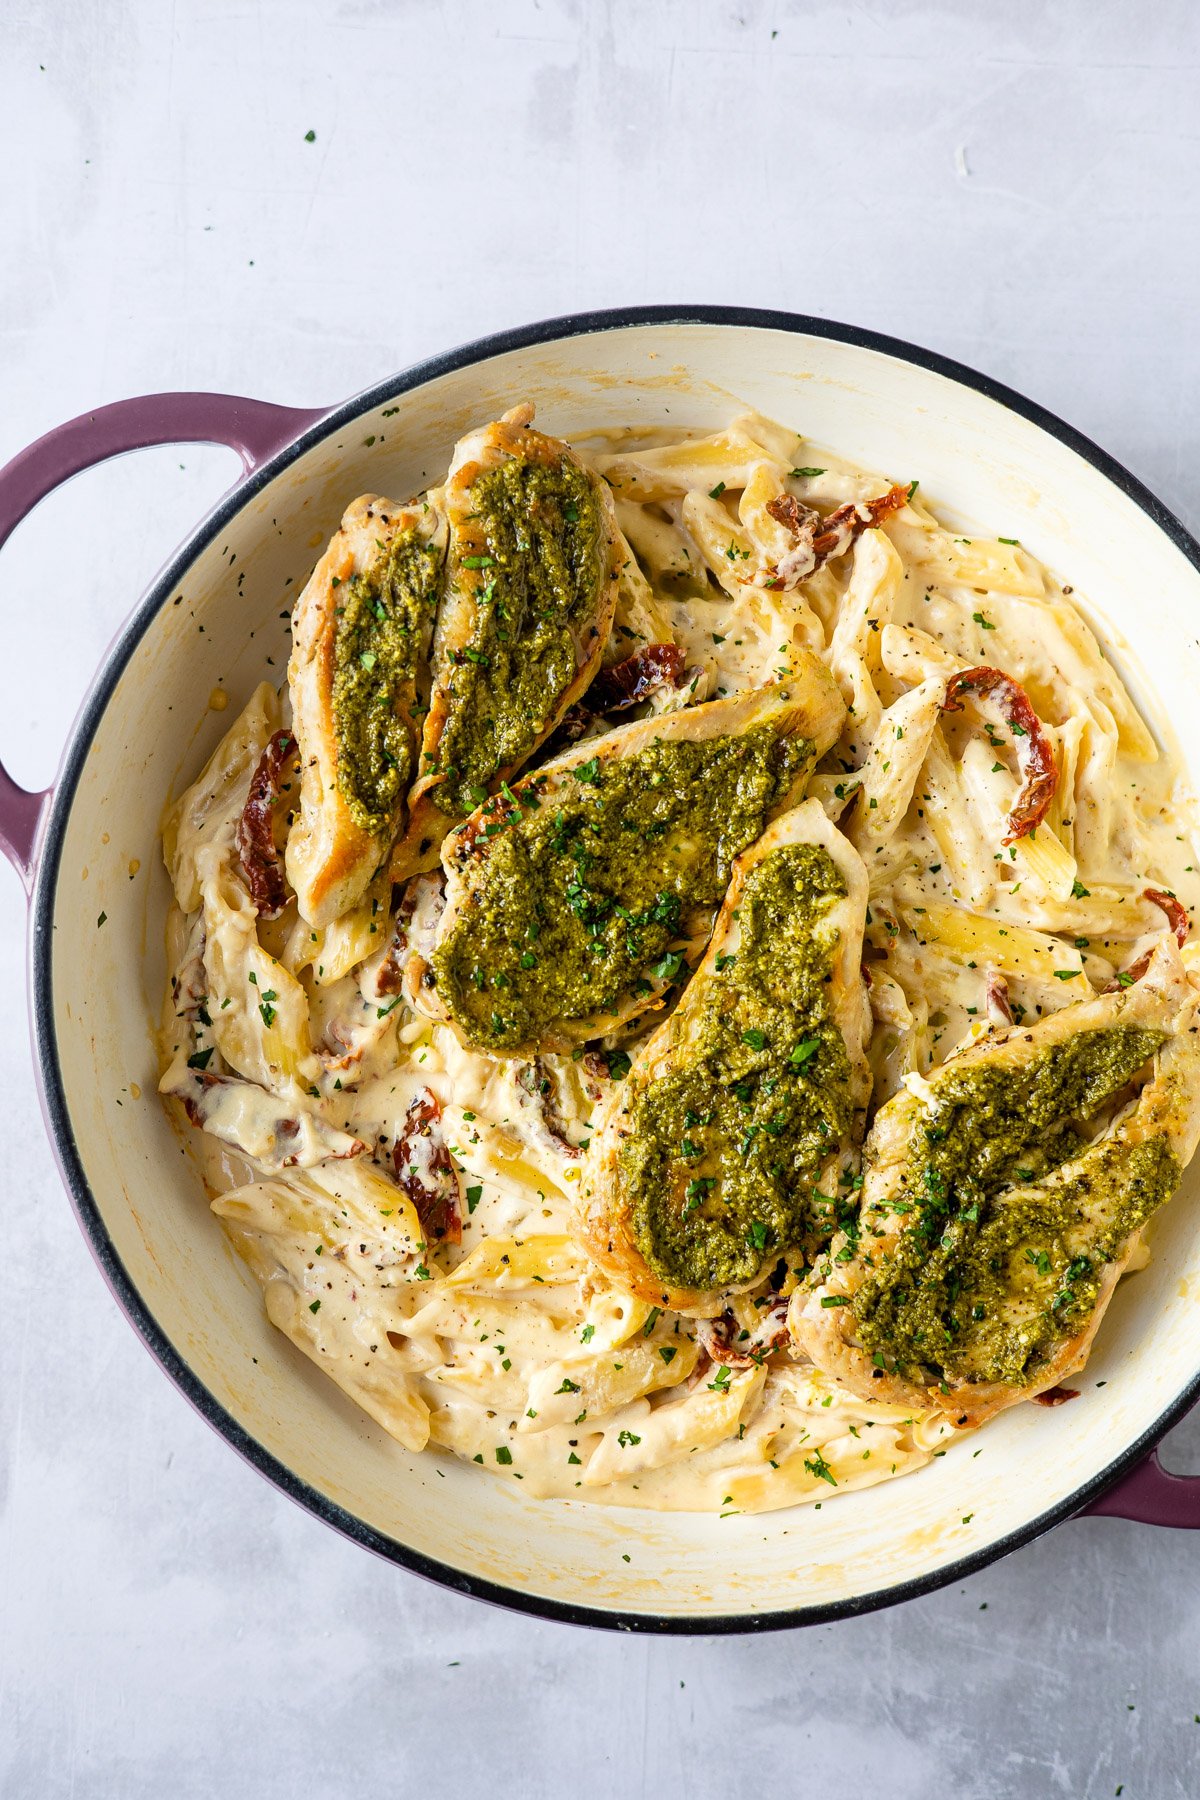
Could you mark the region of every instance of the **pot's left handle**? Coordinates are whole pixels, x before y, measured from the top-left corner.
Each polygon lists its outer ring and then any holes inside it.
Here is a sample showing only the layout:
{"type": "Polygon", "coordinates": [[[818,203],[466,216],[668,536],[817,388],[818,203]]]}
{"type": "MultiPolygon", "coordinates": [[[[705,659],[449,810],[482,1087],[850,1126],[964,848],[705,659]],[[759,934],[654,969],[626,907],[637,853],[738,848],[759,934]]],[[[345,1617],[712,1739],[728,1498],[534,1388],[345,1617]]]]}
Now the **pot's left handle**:
{"type": "MultiPolygon", "coordinates": [[[[323,415],[326,409],[296,409],[236,396],[208,393],[163,393],[116,402],[80,416],[52,430],[15,456],[0,472],[0,546],[40,500],[66,480],[104,460],[144,447],[173,442],[221,443],[239,453],[245,477],[323,415]]],[[[34,794],[20,787],[0,764],[0,848],[13,864],[28,890],[32,883],[40,823],[51,789],[34,794]]]]}

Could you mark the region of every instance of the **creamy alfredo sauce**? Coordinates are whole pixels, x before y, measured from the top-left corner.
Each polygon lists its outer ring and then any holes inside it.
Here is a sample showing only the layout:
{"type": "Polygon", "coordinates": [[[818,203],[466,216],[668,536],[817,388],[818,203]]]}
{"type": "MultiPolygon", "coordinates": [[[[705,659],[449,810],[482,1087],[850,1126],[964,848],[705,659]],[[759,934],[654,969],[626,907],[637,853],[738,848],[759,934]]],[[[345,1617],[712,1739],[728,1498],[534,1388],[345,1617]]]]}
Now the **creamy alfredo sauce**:
{"type": "MultiPolygon", "coordinates": [[[[177,898],[168,932],[174,978],[163,1015],[164,1091],[187,1107],[217,1212],[263,1286],[269,1317],[409,1449],[444,1448],[536,1493],[663,1508],[752,1511],[836,1494],[918,1468],[951,1432],[902,1408],[858,1400],[784,1346],[754,1360],[723,1360],[711,1327],[664,1313],[600,1277],[572,1236],[581,1158],[606,1097],[662,1008],[607,1048],[516,1063],[465,1048],[448,1024],[420,1015],[386,980],[392,894],[380,883],[348,919],[315,933],[288,907],[276,921],[257,920],[238,869],[237,830],[251,775],[287,704],[264,687],[167,819],[163,838],[177,898]],[[393,1147],[431,1101],[459,1184],[462,1244],[429,1242],[396,1179],[393,1147]]],[[[905,505],[809,572],[771,502],[790,495],[824,517],[887,492],[890,485],[752,414],[713,436],[630,433],[577,446],[612,488],[627,549],[610,662],[648,641],[681,647],[688,679],[651,697],[651,711],[682,706],[786,677],[796,648],[822,656],[850,707],[845,732],[808,787],[862,855],[870,880],[871,1061],[877,1103],[989,1028],[998,1004],[1030,1020],[1103,989],[1167,928],[1145,888],[1172,891],[1190,912],[1199,896],[1188,798],[1174,757],[1161,751],[1058,580],[1009,539],[964,538],[943,527],[914,484],[905,505]],[[1000,721],[941,707],[954,671],[996,666],[1022,685],[1045,727],[1059,773],[1054,801],[1033,841],[1002,842],[1021,777],[1020,746],[1000,721]]],[[[762,1287],[733,1301],[732,1339],[762,1325],[762,1287]]],[[[413,1167],[436,1156],[437,1133],[407,1146],[413,1167]]]]}

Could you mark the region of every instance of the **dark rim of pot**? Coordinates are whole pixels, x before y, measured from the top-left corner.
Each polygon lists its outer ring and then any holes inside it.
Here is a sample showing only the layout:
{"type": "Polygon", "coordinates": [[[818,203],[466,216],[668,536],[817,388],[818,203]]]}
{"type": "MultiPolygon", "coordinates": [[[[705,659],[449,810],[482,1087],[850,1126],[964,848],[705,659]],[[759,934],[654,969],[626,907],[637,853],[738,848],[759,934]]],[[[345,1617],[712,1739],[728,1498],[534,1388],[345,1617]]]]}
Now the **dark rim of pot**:
{"type": "Polygon", "coordinates": [[[1200,546],[1169,509],[1115,459],[1046,409],[986,375],[939,354],[879,333],[815,317],[770,310],[725,306],[656,305],[581,313],[507,330],[423,361],[334,408],[228,493],[174,556],[122,630],[88,695],[63,760],[43,831],[32,909],[30,952],[32,1019],[43,1101],[58,1158],[82,1229],[119,1305],[171,1379],[212,1426],[275,1486],[344,1536],[400,1566],[454,1591],[535,1616],[624,1631],[700,1636],[782,1629],[840,1620],[928,1594],[979,1570],[1078,1512],[1137,1464],[1200,1397],[1200,1372],[1137,1440],[1100,1473],[1063,1500],[991,1544],[916,1578],[829,1604],[796,1606],[758,1613],[675,1615],[567,1603],[482,1578],[430,1558],[363,1522],[283,1464],[248,1433],[198,1378],[155,1319],[116,1252],[84,1171],[66,1100],[53,1011],[53,914],[64,839],[78,782],[109,699],[154,617],[168,603],[196,558],[241,509],[310,448],[377,406],[445,375],[502,354],[575,337],[650,325],[715,325],[737,329],[779,331],[841,342],[917,366],[982,394],[1039,427],[1084,459],[1140,507],[1199,572],[1200,546]]]}

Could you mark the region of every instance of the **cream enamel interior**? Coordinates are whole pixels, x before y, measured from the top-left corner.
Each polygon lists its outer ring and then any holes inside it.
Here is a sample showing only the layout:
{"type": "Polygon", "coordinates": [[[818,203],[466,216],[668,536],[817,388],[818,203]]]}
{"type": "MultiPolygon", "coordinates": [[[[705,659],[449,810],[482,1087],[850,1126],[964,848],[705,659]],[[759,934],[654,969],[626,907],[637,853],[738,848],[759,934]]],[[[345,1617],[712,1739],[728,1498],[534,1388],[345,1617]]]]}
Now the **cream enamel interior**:
{"type": "Polygon", "coordinates": [[[906,1481],[840,1497],[838,1505],[747,1517],[646,1513],[530,1498],[442,1455],[409,1456],[266,1323],[258,1287],[211,1219],[195,1166],[159,1107],[152,1035],[163,979],[162,924],[169,891],[157,847],[161,799],[211,751],[233,713],[201,710],[202,698],[219,688],[239,707],[264,674],[282,681],[288,649],[283,614],[354,492],[411,493],[446,464],[453,441],[470,423],[528,396],[544,429],[561,434],[646,420],[713,428],[750,406],[863,465],[921,481],[923,491],[957,522],[1008,531],[1071,583],[1156,730],[1175,720],[1188,763],[1191,710],[1200,680],[1200,574],[1145,513],[1076,452],[976,390],[870,349],[758,327],[657,324],[596,333],[494,356],[382,403],[314,446],[241,508],[198,557],[147,629],[101,716],[66,823],[54,898],[53,1005],[63,1084],[80,1159],[116,1252],[162,1332],[224,1409],[295,1476],[379,1533],[466,1574],[554,1602],[680,1619],[828,1606],[924,1577],[1023,1528],[1105,1470],[1156,1421],[1195,1376],[1200,1358],[1200,1225],[1194,1172],[1156,1225],[1151,1266],[1122,1285],[1081,1385],[1084,1398],[1066,1409],[1017,1408],[906,1481]]]}

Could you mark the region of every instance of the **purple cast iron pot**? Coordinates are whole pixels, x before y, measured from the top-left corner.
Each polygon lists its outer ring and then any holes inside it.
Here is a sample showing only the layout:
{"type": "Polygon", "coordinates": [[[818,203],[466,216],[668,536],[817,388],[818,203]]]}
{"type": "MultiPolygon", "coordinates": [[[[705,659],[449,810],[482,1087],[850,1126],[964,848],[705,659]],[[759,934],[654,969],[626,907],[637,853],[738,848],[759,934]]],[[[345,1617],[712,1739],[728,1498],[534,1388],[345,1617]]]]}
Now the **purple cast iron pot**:
{"type": "Polygon", "coordinates": [[[158,1104],[152,1031],[165,977],[162,930],[169,892],[156,839],[162,806],[199,767],[258,680],[284,678],[287,610],[347,502],[364,490],[404,499],[442,471],[459,432],[526,397],[551,432],[660,421],[708,428],[751,406],[896,479],[919,475],[924,492],[957,521],[1006,531],[1069,579],[1164,739],[1174,719],[1194,781],[1200,765],[1192,718],[1199,677],[1200,548],[1168,511],[1110,457],[1039,407],[969,369],[895,340],[817,319],[747,309],[654,307],[573,317],[495,336],[420,365],[329,411],[292,409],[217,394],[156,395],[108,406],[51,431],[0,471],[0,543],[48,491],[101,460],[154,443],[207,441],[237,449],[245,473],[138,602],[87,697],[52,789],[27,794],[0,768],[0,841],[31,895],[30,982],[35,1050],[47,1127],[82,1229],[119,1305],[177,1386],[224,1437],[278,1487],[361,1545],[457,1590],[554,1618],[640,1631],[712,1633],[804,1624],[852,1615],[952,1582],[1072,1516],[1104,1514],[1175,1527],[1200,1526],[1200,1483],[1164,1472],[1153,1446],[1200,1394],[1200,1218],[1192,1179],[1157,1222],[1151,1266],[1121,1285],[1072,1405],[1016,1408],[909,1479],[843,1495],[835,1505],[724,1519],[541,1500],[436,1453],[409,1456],[265,1323],[259,1290],[208,1214],[199,1178],[158,1104]],[[209,705],[216,689],[231,696],[229,712],[209,705]]]}

